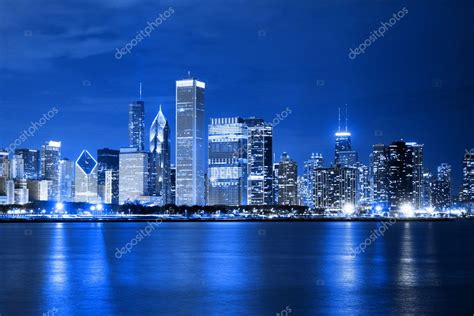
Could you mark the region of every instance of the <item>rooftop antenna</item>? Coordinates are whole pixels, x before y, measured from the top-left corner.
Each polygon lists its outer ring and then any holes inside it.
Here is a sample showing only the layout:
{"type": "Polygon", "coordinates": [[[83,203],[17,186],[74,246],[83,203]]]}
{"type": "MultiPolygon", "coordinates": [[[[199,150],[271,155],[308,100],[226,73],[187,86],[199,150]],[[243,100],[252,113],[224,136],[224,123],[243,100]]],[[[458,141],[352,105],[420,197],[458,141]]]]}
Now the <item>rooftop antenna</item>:
{"type": "Polygon", "coordinates": [[[142,84],[140,81],[139,88],[139,100],[142,100],[142,84]]]}
{"type": "Polygon", "coordinates": [[[338,109],[338,132],[340,132],[340,127],[341,115],[340,106],[338,109]]]}
{"type": "Polygon", "coordinates": [[[347,133],[348,129],[348,113],[347,115],[348,112],[347,107],[347,103],[346,105],[346,123],[345,130],[347,133]]]}

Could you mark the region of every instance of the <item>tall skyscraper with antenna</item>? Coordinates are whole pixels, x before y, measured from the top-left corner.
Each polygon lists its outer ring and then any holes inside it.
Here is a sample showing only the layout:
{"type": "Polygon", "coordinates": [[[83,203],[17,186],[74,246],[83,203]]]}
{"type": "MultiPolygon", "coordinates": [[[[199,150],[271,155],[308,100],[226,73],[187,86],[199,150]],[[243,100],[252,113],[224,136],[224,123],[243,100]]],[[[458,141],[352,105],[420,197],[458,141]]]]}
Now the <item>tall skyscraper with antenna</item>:
{"type": "Polygon", "coordinates": [[[145,116],[144,118],[145,107],[144,102],[140,99],[142,99],[142,86],[140,82],[139,96],[139,100],[129,104],[128,134],[129,140],[129,147],[137,148],[140,152],[145,150],[145,116]]]}
{"type": "Polygon", "coordinates": [[[348,130],[348,126],[347,105],[346,107],[346,121],[345,130],[341,132],[341,124],[340,126],[341,120],[340,109],[339,107],[338,126],[338,130],[335,134],[336,139],[335,150],[335,155],[334,164],[335,166],[348,167],[354,166],[358,160],[358,156],[356,152],[352,150],[351,138],[351,134],[348,130]]]}

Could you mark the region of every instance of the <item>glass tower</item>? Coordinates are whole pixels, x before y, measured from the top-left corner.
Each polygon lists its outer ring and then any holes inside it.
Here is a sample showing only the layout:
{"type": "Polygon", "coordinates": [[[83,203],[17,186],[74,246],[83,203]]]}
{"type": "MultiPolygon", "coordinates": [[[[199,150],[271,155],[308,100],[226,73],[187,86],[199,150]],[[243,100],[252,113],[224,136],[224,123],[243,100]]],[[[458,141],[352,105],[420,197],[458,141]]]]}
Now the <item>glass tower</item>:
{"type": "Polygon", "coordinates": [[[87,150],[83,150],[76,162],[75,173],[75,201],[77,202],[98,203],[97,176],[97,162],[87,150]]]}
{"type": "Polygon", "coordinates": [[[150,195],[159,197],[160,204],[162,205],[171,203],[171,190],[170,167],[170,131],[168,122],[163,113],[160,105],[159,111],[151,125],[150,132],[150,195]]]}
{"type": "Polygon", "coordinates": [[[287,153],[283,153],[280,160],[278,168],[278,205],[298,205],[297,188],[297,164],[293,159],[292,161],[287,153]]]}
{"type": "Polygon", "coordinates": [[[272,125],[264,122],[262,119],[251,118],[244,120],[248,128],[247,154],[248,164],[248,173],[247,196],[249,205],[272,205],[274,193],[273,190],[273,153],[272,149],[273,129],[272,125]]]}
{"type": "Polygon", "coordinates": [[[129,147],[137,148],[140,151],[144,151],[145,147],[145,119],[144,114],[145,110],[144,101],[137,101],[130,104],[129,105],[128,133],[129,139],[129,147]]]}
{"type": "Polygon", "coordinates": [[[208,178],[208,205],[247,205],[247,133],[246,127],[242,118],[213,118],[209,126],[208,139],[208,157],[209,161],[208,178]]]}
{"type": "Polygon", "coordinates": [[[26,179],[32,179],[30,180],[38,179],[39,173],[40,161],[39,157],[40,157],[38,150],[30,149],[15,149],[15,155],[20,156],[23,158],[24,164],[24,174],[26,179]]]}
{"type": "Polygon", "coordinates": [[[68,159],[60,160],[60,201],[70,202],[74,202],[75,188],[74,190],[75,182],[75,162],[68,159]]]}
{"type": "Polygon", "coordinates": [[[42,146],[41,151],[41,178],[50,181],[49,194],[48,193],[49,200],[55,201],[59,201],[59,166],[60,156],[61,142],[55,141],[50,141],[42,146]]]}
{"type": "Polygon", "coordinates": [[[192,78],[176,81],[176,205],[205,205],[205,200],[205,116],[204,112],[205,96],[205,83],[192,78]]]}
{"type": "Polygon", "coordinates": [[[120,152],[119,169],[119,203],[123,204],[127,202],[144,201],[148,201],[148,166],[149,168],[148,160],[149,156],[148,153],[140,151],[136,148],[121,148],[120,152]]]}
{"type": "Polygon", "coordinates": [[[98,193],[100,198],[103,202],[108,203],[118,204],[119,194],[119,157],[120,151],[108,148],[98,149],[97,153],[98,169],[97,173],[98,179],[98,193]]]}

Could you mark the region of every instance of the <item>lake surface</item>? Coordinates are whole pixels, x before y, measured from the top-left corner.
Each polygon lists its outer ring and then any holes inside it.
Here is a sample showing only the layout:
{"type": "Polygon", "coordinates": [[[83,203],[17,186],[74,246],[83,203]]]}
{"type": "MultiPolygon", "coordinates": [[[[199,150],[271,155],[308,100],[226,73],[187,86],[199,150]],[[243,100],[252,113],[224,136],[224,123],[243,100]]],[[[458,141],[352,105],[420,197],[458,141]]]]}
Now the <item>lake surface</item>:
{"type": "Polygon", "coordinates": [[[384,234],[368,240],[373,229],[382,228],[378,222],[322,222],[266,223],[245,222],[205,223],[165,223],[18,223],[0,224],[0,316],[19,315],[208,315],[275,315],[286,309],[289,315],[382,315],[419,314],[472,315],[474,311],[474,222],[398,222],[386,227],[384,234]],[[365,252],[350,251],[365,241],[365,252]]]}

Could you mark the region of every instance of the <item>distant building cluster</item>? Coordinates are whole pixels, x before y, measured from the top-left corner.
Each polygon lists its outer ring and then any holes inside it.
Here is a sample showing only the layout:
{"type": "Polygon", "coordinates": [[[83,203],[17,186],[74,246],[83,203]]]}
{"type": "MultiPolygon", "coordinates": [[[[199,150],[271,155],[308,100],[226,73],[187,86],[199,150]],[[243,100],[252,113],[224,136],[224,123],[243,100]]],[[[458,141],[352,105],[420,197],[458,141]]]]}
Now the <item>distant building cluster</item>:
{"type": "Polygon", "coordinates": [[[474,155],[465,155],[463,162],[463,180],[459,194],[453,194],[450,164],[440,164],[435,175],[425,169],[423,162],[423,144],[395,140],[392,144],[374,144],[368,166],[360,162],[357,151],[353,149],[346,119],[346,128],[335,133],[334,159],[326,166],[322,154],[313,153],[302,167],[302,174],[298,177],[298,165],[287,153],[283,153],[278,161],[274,161],[273,142],[273,124],[256,117],[247,118],[235,117],[211,118],[206,137],[205,100],[205,83],[190,77],[176,82],[176,98],[175,165],[171,164],[170,128],[161,106],[148,131],[148,147],[146,143],[145,104],[141,99],[130,104],[128,114],[128,146],[118,149],[100,148],[95,158],[88,150],[83,150],[75,161],[61,158],[61,141],[48,141],[39,150],[31,149],[0,150],[0,204],[24,204],[35,201],[78,202],[115,204],[136,203],[158,205],[174,204],[181,205],[282,205],[286,206],[301,205],[309,208],[350,213],[361,211],[380,213],[413,212],[417,210],[449,210],[454,204],[471,209],[474,202],[474,155]]]}

